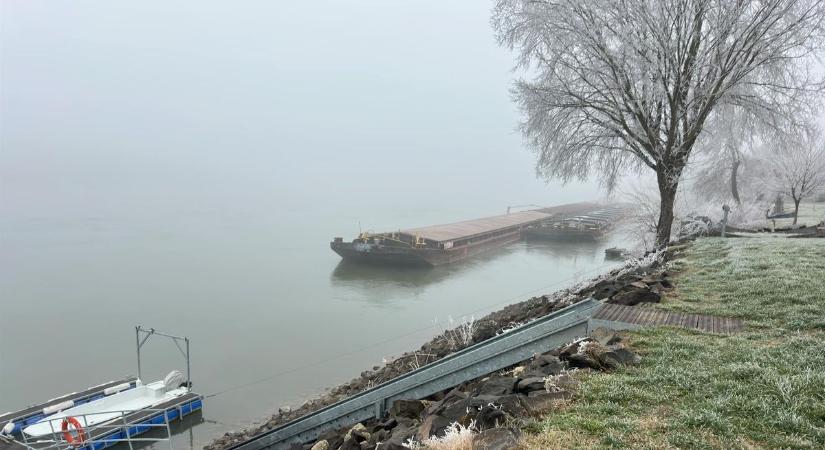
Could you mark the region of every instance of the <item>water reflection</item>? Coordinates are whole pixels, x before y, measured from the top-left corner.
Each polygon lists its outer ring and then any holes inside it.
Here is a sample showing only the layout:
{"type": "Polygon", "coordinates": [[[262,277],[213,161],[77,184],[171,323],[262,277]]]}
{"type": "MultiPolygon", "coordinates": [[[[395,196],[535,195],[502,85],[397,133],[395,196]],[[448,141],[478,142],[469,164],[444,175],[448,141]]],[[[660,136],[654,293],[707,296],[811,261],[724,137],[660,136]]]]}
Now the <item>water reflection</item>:
{"type": "Polygon", "coordinates": [[[341,287],[360,289],[367,291],[382,287],[397,289],[415,289],[438,284],[451,277],[455,277],[496,260],[512,254],[517,251],[517,243],[511,245],[486,252],[455,263],[436,267],[363,264],[342,259],[332,272],[331,277],[333,285],[341,287]]]}
{"type": "Polygon", "coordinates": [[[604,250],[610,246],[608,239],[600,240],[589,240],[559,239],[555,240],[536,238],[532,238],[527,240],[523,241],[523,247],[528,253],[538,252],[547,256],[568,258],[580,256],[583,257],[591,257],[596,259],[603,258],[604,254],[604,250]]]}
{"type": "Polygon", "coordinates": [[[393,304],[393,300],[399,299],[409,300],[429,288],[482,271],[509,270],[499,265],[513,264],[513,259],[519,256],[526,257],[534,265],[552,265],[563,264],[570,267],[588,268],[605,263],[604,250],[611,246],[611,240],[588,241],[532,239],[522,241],[451,264],[437,267],[398,266],[388,265],[383,266],[362,264],[341,259],[330,275],[331,285],[351,294],[339,298],[346,300],[365,301],[379,306],[393,304]]]}

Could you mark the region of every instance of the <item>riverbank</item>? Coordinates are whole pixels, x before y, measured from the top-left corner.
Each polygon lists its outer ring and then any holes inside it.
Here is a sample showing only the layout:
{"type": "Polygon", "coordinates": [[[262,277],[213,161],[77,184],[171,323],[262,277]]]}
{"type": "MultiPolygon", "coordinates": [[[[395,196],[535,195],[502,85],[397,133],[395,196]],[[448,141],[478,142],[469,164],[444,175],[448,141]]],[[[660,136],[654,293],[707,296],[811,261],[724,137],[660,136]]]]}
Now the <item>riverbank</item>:
{"type": "Polygon", "coordinates": [[[466,323],[435,338],[416,351],[406,353],[383,366],[363,372],[360,377],[338,387],[296,409],[282,409],[259,426],[236,432],[227,433],[207,446],[206,450],[218,450],[223,449],[328,405],[403,374],[459,350],[488,339],[519,325],[556,311],[592,296],[596,298],[627,305],[658,301],[662,291],[670,286],[668,275],[660,270],[662,263],[670,253],[662,252],[642,259],[631,261],[624,266],[594,279],[555,293],[534,297],[526,301],[508,306],[481,319],[466,323]]]}
{"type": "Polygon", "coordinates": [[[580,384],[574,397],[528,427],[520,445],[522,449],[576,448],[822,448],[825,444],[825,400],[822,396],[825,330],[825,239],[734,239],[702,238],[679,251],[667,269],[674,273],[673,286],[655,308],[743,318],[747,329],[731,337],[663,327],[630,332],[628,341],[643,357],[638,367],[620,369],[610,374],[578,373],[580,384]]]}

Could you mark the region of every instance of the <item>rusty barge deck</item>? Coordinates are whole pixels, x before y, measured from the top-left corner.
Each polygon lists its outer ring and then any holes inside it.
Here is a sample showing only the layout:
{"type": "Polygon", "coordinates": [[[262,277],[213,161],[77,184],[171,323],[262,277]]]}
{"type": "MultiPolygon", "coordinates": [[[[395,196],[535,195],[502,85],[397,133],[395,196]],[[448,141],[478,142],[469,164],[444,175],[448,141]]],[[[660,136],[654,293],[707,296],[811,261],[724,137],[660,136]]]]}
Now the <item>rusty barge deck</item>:
{"type": "Polygon", "coordinates": [[[384,265],[438,266],[459,261],[490,250],[498,248],[521,239],[527,229],[539,226],[543,222],[562,215],[579,214],[598,209],[598,205],[591,203],[577,203],[536,210],[526,211],[453,223],[401,230],[384,233],[364,233],[350,242],[346,242],[340,237],[335,238],[330,244],[332,250],[346,260],[364,263],[384,265]]]}

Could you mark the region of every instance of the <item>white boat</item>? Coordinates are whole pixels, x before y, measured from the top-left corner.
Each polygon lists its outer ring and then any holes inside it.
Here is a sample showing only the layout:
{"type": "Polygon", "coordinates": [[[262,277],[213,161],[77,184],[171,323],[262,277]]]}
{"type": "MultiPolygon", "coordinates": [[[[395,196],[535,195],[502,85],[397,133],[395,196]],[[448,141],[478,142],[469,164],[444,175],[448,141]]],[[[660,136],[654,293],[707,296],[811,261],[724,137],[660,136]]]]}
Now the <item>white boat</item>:
{"type": "Polygon", "coordinates": [[[190,390],[181,373],[176,370],[171,372],[162,380],[144,385],[138,378],[136,387],[86,403],[60,411],[24,428],[23,432],[30,437],[40,437],[60,433],[65,419],[72,417],[85,429],[119,419],[125,415],[136,411],[150,409],[154,406],[187,394],[190,390]]]}

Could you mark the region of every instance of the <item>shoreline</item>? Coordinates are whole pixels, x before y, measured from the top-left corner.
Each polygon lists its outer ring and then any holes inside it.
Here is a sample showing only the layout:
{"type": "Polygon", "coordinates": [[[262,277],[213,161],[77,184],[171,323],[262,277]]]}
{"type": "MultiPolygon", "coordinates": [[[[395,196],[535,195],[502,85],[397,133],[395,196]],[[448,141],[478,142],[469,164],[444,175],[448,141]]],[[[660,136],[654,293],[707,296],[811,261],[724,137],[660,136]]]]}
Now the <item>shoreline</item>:
{"type": "Polygon", "coordinates": [[[239,430],[226,432],[203,447],[206,450],[222,450],[295,419],[404,374],[416,368],[438,360],[454,352],[486,340],[511,328],[531,321],[590,297],[620,304],[635,304],[639,302],[659,301],[661,291],[669,286],[667,275],[651,278],[647,272],[658,270],[669,257],[668,248],[661,252],[649,254],[642,258],[629,260],[622,266],[549,294],[539,295],[504,307],[474,321],[470,330],[447,330],[424,344],[417,350],[406,352],[382,366],[367,370],[348,382],[336,386],[296,408],[279,408],[278,412],[264,419],[262,423],[239,430]],[[651,282],[651,289],[641,289],[639,283],[645,284],[643,280],[651,282]]]}

